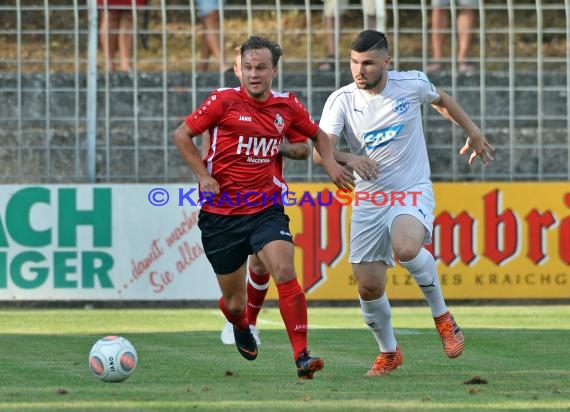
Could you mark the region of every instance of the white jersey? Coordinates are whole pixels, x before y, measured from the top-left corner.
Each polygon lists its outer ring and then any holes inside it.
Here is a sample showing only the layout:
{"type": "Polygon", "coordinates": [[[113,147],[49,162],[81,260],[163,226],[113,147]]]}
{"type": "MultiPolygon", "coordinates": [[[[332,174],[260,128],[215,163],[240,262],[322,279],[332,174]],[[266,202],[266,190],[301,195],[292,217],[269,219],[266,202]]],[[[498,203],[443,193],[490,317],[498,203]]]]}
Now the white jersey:
{"type": "Polygon", "coordinates": [[[438,97],[436,89],[423,72],[415,71],[398,72],[389,70],[387,84],[380,94],[372,95],[359,89],[354,82],[332,93],[326,101],[320,121],[320,127],[327,133],[340,137],[343,133],[352,153],[368,157],[379,164],[379,174],[376,180],[366,181],[355,174],[356,182],[356,191],[365,191],[371,193],[378,191],[391,192],[422,188],[431,192],[430,169],[423,129],[421,112],[424,102],[430,103],[438,97]]]}

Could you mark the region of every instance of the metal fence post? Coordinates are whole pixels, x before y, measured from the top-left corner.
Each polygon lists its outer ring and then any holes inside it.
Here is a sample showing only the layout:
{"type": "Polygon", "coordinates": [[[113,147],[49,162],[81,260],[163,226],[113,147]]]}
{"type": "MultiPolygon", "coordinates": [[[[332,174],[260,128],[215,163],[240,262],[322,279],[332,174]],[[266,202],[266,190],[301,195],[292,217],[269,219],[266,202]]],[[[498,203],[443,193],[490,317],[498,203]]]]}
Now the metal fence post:
{"type": "Polygon", "coordinates": [[[96,153],[96,133],[97,111],[97,43],[98,25],[96,0],[88,0],[88,20],[89,24],[88,39],[87,79],[87,111],[86,115],[87,131],[87,177],[89,182],[95,182],[96,178],[96,167],[95,163],[96,153]]]}

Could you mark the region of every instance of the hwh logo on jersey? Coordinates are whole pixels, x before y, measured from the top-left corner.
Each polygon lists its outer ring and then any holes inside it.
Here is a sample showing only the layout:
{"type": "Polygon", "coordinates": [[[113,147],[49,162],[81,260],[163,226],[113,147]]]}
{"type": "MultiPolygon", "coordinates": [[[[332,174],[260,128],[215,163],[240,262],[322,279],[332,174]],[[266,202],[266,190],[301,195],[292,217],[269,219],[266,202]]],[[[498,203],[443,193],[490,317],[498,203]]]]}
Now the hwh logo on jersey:
{"type": "Polygon", "coordinates": [[[244,136],[239,136],[239,141],[237,145],[236,153],[241,154],[258,156],[260,155],[265,157],[269,156],[273,156],[277,155],[281,139],[279,138],[253,137],[244,138],[244,136]]]}
{"type": "Polygon", "coordinates": [[[376,149],[383,146],[387,144],[397,136],[399,132],[403,129],[404,125],[401,123],[387,128],[369,132],[363,134],[363,139],[366,145],[368,150],[376,149]]]}

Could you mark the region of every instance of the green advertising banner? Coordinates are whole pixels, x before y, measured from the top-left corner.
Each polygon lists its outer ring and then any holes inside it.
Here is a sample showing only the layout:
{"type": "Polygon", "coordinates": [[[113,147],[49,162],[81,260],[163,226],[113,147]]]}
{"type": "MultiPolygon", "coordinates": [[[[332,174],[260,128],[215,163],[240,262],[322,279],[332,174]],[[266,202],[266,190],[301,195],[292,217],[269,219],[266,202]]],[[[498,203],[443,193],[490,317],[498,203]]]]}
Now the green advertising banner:
{"type": "Polygon", "coordinates": [[[44,186],[0,186],[0,300],[126,300],[217,299],[220,293],[215,277],[202,249],[198,226],[197,187],[142,185],[48,185],[44,186]]]}

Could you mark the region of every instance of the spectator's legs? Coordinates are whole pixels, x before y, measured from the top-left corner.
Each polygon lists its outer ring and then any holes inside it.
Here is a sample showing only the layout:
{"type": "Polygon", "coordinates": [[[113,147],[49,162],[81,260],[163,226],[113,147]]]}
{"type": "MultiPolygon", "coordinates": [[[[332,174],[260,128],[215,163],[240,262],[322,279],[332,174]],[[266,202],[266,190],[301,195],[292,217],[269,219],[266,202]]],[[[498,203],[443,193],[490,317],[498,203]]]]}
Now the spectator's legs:
{"type": "Polygon", "coordinates": [[[120,30],[118,38],[119,48],[120,62],[119,71],[129,72],[132,71],[133,41],[133,19],[132,10],[120,10],[120,30]]]}
{"type": "Polygon", "coordinates": [[[448,10],[441,8],[432,8],[431,21],[432,31],[431,35],[432,45],[432,55],[434,63],[432,65],[434,69],[441,68],[441,60],[443,56],[443,45],[444,35],[443,30],[448,27],[449,21],[448,10]]]}
{"type": "Polygon", "coordinates": [[[326,61],[320,64],[318,68],[321,71],[329,71],[334,70],[334,61],[336,53],[335,34],[334,35],[335,25],[335,17],[324,17],[325,29],[326,42],[327,58],[330,61],[326,61]]]}
{"type": "Polygon", "coordinates": [[[207,41],[205,33],[202,38],[201,44],[200,47],[200,59],[197,66],[197,71],[202,72],[204,72],[208,70],[209,62],[209,58],[211,54],[211,52],[207,41]]]}
{"type": "Polygon", "coordinates": [[[336,52],[335,35],[334,36],[335,24],[335,17],[325,17],[325,27],[327,38],[327,54],[330,58],[330,56],[335,56],[336,52]]]}
{"type": "Polygon", "coordinates": [[[100,40],[103,51],[105,62],[105,70],[110,71],[114,71],[115,67],[114,63],[114,59],[118,46],[118,35],[120,16],[121,10],[101,10],[100,35],[100,40]]]}
{"type": "Polygon", "coordinates": [[[472,30],[474,26],[476,17],[474,9],[464,9],[459,12],[457,23],[458,29],[458,55],[459,71],[467,71],[471,68],[472,70],[472,65],[466,63],[470,52],[472,40],[472,30]]]}
{"type": "Polygon", "coordinates": [[[367,18],[367,24],[369,29],[377,30],[376,29],[376,16],[374,15],[368,15],[367,18]]]}
{"type": "Polygon", "coordinates": [[[220,70],[225,71],[227,68],[222,59],[220,48],[220,32],[219,11],[216,10],[202,17],[205,30],[204,33],[204,40],[202,44],[201,51],[202,61],[199,68],[203,71],[207,69],[209,57],[212,53],[219,63],[220,70]],[[206,56],[206,51],[205,47],[207,47],[208,51],[206,56]]]}

